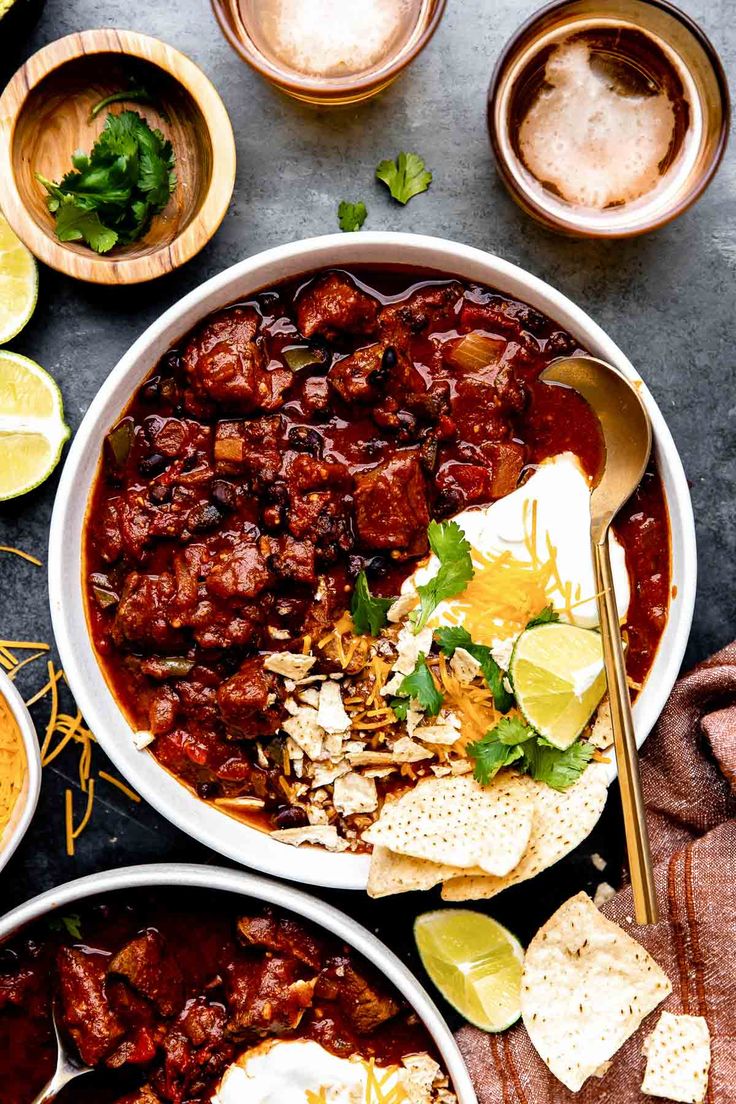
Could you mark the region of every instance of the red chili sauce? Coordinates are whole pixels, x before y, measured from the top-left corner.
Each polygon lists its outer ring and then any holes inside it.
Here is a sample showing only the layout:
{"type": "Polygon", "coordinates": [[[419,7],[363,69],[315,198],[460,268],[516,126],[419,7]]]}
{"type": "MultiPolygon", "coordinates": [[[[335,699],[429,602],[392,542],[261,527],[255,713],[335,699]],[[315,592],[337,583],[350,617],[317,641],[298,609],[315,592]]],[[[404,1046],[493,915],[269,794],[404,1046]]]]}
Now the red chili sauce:
{"type": "Polygon", "coordinates": [[[0,947],[0,1052],[3,1056],[0,1104],[30,1104],[54,1072],[57,1051],[51,1022],[51,1001],[71,1052],[98,1072],[74,1082],[57,1096],[58,1104],[194,1104],[208,1101],[226,1067],[240,1054],[266,1037],[311,1038],[341,1058],[356,1054],[389,1066],[411,1053],[426,1052],[437,1058],[432,1041],[412,1010],[359,955],[321,931],[283,912],[273,913],[228,895],[163,887],[158,890],[114,893],[31,925],[0,947]]]}
{"type": "MultiPolygon", "coordinates": [[[[427,550],[426,523],[510,494],[532,465],[569,449],[593,477],[604,463],[600,428],[588,405],[573,391],[539,382],[539,374],[554,358],[581,350],[572,336],[532,307],[475,284],[397,269],[318,274],[262,292],[210,317],[162,358],[107,439],[86,521],[84,582],[91,635],[107,680],[133,726],[156,733],[151,750],[161,763],[206,799],[252,793],[266,800],[266,824],[283,828],[303,823],[284,802],[277,771],[258,762],[253,737],[270,737],[278,730],[278,711],[256,694],[233,712],[224,685],[249,657],[280,649],[300,650],[305,635],[319,640],[349,604],[353,580],[364,569],[374,592],[392,596],[427,550]]],[[[669,523],[660,478],[653,466],[616,523],[631,575],[627,667],[635,684],[647,677],[666,621],[670,589],[669,523]]]]}

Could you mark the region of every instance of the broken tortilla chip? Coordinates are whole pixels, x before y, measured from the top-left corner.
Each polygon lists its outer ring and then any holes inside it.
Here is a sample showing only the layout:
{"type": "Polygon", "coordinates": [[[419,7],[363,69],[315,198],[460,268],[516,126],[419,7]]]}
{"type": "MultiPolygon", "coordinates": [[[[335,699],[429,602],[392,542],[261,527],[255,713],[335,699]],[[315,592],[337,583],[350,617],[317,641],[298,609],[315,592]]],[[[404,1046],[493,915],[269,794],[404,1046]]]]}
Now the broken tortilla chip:
{"type": "Polygon", "coordinates": [[[687,1104],[700,1104],[705,1098],[708,1086],[708,1076],[711,1059],[710,1034],[706,1020],[702,1016],[677,1015],[664,1011],[652,1033],[645,1040],[641,1050],[648,1060],[641,1091],[645,1094],[687,1104]]]}
{"type": "Polygon", "coordinates": [[[461,876],[446,882],[442,891],[443,900],[458,901],[490,898],[509,886],[527,880],[551,866],[571,851],[588,836],[599,819],[605,805],[607,794],[607,776],[604,764],[591,763],[577,782],[565,791],[554,790],[545,783],[529,780],[534,796],[534,814],[529,845],[518,865],[503,877],[461,876]]]}
{"type": "Polygon", "coordinates": [[[532,939],[525,956],[521,995],[521,1016],[533,1045],[554,1076],[574,1093],[612,1057],[651,1011],[671,992],[672,985],[663,970],[638,942],[602,915],[585,893],[580,893],[566,901],[532,939]]]}
{"type": "Polygon", "coordinates": [[[467,776],[424,779],[396,800],[385,803],[378,820],[364,832],[363,839],[372,845],[384,846],[395,853],[463,869],[474,868],[498,875],[506,874],[517,865],[525,851],[531,834],[534,803],[530,780],[513,772],[498,775],[487,788],[467,776]]]}
{"type": "MultiPolygon", "coordinates": [[[[378,898],[394,894],[422,890],[427,890],[460,873],[460,868],[395,853],[382,846],[373,846],[367,888],[369,896],[378,898]]],[[[478,874],[485,876],[482,871],[478,868],[478,874]]]]}

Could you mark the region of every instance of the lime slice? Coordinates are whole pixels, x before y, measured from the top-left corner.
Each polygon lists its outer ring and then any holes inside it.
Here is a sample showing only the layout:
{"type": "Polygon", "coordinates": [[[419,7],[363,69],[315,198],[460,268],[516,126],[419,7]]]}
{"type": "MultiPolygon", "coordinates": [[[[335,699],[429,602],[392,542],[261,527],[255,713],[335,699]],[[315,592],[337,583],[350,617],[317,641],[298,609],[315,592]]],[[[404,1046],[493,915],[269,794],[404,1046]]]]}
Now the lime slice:
{"type": "Polygon", "coordinates": [[[5,349],[0,349],[0,501],[12,498],[31,490],[45,480],[58,463],[64,443],[71,431],[64,422],[62,397],[57,385],[47,372],[30,359],[5,349]]]}
{"type": "Polygon", "coordinates": [[[518,706],[529,724],[557,748],[564,749],[571,745],[582,731],[602,697],[606,686],[601,639],[598,632],[563,623],[551,623],[528,629],[520,635],[513,650],[509,672],[518,706]]]}
{"type": "Polygon", "coordinates": [[[36,305],[38,288],[38,271],[34,257],[16,236],[1,213],[0,216],[0,345],[7,343],[20,332],[30,319],[36,305]]]}
{"type": "Polygon", "coordinates": [[[443,996],[466,1020],[489,1033],[503,1031],[517,1021],[520,1015],[520,994],[524,952],[517,938],[499,923],[482,913],[464,909],[442,909],[419,916],[415,922],[414,933],[421,960],[428,974],[443,996]]]}

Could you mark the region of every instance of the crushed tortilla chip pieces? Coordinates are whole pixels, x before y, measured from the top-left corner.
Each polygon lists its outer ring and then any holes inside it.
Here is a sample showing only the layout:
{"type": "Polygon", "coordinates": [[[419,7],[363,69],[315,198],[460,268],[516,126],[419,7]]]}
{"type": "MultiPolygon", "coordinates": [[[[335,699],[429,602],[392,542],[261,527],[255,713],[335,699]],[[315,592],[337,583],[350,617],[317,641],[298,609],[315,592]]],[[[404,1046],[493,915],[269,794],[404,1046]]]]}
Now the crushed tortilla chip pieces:
{"type": "Polygon", "coordinates": [[[521,995],[521,1016],[533,1045],[554,1076],[574,1093],[610,1059],[671,990],[672,986],[666,974],[639,943],[600,913],[586,893],[580,893],[566,901],[532,939],[525,956],[521,995]]]}
{"type": "Polygon", "coordinates": [[[364,832],[363,839],[374,846],[381,845],[396,853],[464,869],[475,868],[498,875],[506,874],[517,865],[525,851],[531,834],[534,802],[530,799],[529,778],[511,772],[497,776],[487,788],[467,776],[428,778],[394,801],[386,802],[377,821],[364,832]]]}
{"type": "Polygon", "coordinates": [[[706,1020],[702,1016],[677,1015],[664,1011],[652,1033],[646,1039],[641,1049],[646,1058],[646,1069],[641,1088],[644,1094],[686,1104],[702,1104],[707,1094],[709,1072],[711,1057],[710,1034],[706,1020]]]}
{"type": "Polygon", "coordinates": [[[490,898],[510,886],[529,879],[551,866],[571,851],[588,836],[599,819],[605,805],[607,794],[607,776],[603,765],[591,764],[573,786],[562,792],[554,790],[544,783],[529,781],[534,797],[534,814],[529,844],[518,865],[502,877],[461,876],[444,883],[442,894],[443,900],[458,901],[490,898]]]}

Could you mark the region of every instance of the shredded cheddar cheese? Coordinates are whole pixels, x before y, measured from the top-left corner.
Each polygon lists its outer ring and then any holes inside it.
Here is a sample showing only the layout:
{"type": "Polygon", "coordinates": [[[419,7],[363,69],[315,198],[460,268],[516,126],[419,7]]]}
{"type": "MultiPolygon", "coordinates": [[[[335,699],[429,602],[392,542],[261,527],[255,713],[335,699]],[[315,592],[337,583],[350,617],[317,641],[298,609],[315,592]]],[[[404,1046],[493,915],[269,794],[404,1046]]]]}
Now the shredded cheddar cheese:
{"type": "MultiPolygon", "coordinates": [[[[73,750],[77,755],[78,788],[83,796],[81,815],[75,823],[75,795],[71,786],[67,786],[64,793],[64,815],[66,852],[71,857],[75,852],[75,842],[89,824],[93,814],[96,779],[92,773],[95,737],[85,725],[80,711],[76,710],[74,715],[62,712],[60,706],[59,686],[65,682],[63,670],[56,667],[52,660],[47,660],[46,667],[47,678],[41,687],[26,700],[26,706],[32,707],[48,700],[48,715],[41,743],[41,762],[44,769],[48,768],[73,750]]],[[[7,640],[0,640],[0,664],[13,680],[23,668],[40,659],[50,651],[50,645],[42,641],[7,640]],[[32,653],[20,659],[15,653],[24,651],[32,653]]],[[[0,832],[2,831],[6,794],[18,782],[7,784],[5,729],[3,723],[3,710],[5,703],[0,698],[0,832]]],[[[132,801],[139,802],[140,798],[124,782],[101,769],[96,777],[115,787],[132,801]]],[[[0,552],[14,555],[35,566],[42,566],[41,561],[22,550],[2,545],[0,552]]],[[[23,769],[25,772],[25,755],[23,755],[23,769]]]]}
{"type": "Polygon", "coordinates": [[[27,770],[27,761],[20,730],[7,702],[0,695],[0,841],[12,818],[16,803],[24,787],[27,770]]]}

